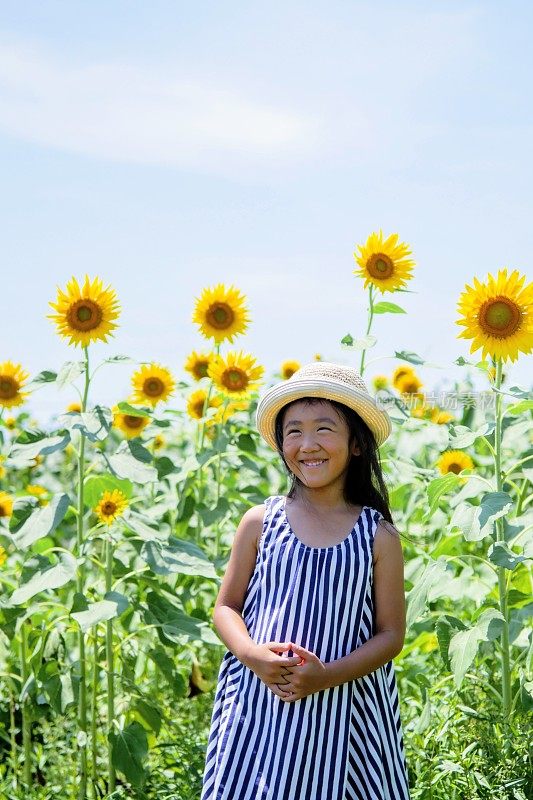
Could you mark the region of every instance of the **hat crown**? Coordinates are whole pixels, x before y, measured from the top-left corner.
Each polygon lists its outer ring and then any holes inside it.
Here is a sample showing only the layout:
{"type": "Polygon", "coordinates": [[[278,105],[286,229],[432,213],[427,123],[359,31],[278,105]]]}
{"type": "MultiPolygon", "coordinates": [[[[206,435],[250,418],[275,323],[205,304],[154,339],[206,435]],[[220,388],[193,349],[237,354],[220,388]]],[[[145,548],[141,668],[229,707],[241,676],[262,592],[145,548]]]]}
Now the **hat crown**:
{"type": "Polygon", "coordinates": [[[348,388],[357,390],[369,394],[367,387],[362,377],[354,368],[328,362],[319,361],[303,366],[295,372],[287,381],[314,380],[319,380],[334,381],[343,384],[348,388]]]}

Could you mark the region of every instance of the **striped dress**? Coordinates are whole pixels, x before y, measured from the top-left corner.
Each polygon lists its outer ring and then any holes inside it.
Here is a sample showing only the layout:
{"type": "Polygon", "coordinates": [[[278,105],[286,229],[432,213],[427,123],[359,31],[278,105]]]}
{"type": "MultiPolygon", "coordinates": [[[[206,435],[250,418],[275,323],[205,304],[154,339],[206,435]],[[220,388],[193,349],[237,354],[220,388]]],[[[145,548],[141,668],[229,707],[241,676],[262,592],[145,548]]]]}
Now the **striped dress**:
{"type": "MultiPolygon", "coordinates": [[[[220,666],[206,754],[201,800],[409,800],[409,791],[395,674],[392,660],[368,675],[290,702],[282,700],[228,650],[220,666]]],[[[294,641],[317,655],[324,662],[342,658],[373,636],[372,543],[381,513],[365,505],[351,533],[339,544],[328,547],[311,547],[298,540],[285,515],[285,496],[269,496],[265,502],[266,509],[255,567],[246,591],[242,615],[251,639],[257,643],[294,641]]]]}

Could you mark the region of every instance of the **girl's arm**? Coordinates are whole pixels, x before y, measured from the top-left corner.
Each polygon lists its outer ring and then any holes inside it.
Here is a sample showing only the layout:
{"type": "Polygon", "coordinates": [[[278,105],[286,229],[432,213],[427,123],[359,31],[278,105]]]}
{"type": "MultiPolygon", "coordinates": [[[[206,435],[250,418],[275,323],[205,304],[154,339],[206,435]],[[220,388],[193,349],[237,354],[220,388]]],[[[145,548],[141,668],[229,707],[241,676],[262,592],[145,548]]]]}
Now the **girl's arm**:
{"type": "Polygon", "coordinates": [[[265,506],[260,504],[248,510],[243,516],[235,534],[230,557],[214,607],[213,618],[215,629],[226,646],[243,664],[248,665],[248,656],[255,644],[249,635],[242,616],[245,593],[254,570],[257,556],[257,544],[262,531],[265,506]]]}
{"type": "Polygon", "coordinates": [[[378,524],[374,540],[374,587],[375,633],[373,637],[345,657],[326,663],[325,688],[330,688],[363,676],[376,670],[400,653],[403,647],[405,635],[405,606],[403,553],[398,533],[391,524],[383,520],[378,524]]]}

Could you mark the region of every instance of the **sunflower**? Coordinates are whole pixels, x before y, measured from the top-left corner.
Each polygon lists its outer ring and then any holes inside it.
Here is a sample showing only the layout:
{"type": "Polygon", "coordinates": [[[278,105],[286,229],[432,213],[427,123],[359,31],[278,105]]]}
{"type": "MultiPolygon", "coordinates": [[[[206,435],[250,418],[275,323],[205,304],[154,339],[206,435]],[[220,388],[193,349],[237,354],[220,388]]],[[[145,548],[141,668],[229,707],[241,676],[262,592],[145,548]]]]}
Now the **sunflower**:
{"type": "Polygon", "coordinates": [[[206,426],[210,426],[218,424],[225,424],[236,412],[248,410],[250,403],[246,400],[234,400],[236,401],[231,401],[219,407],[214,415],[206,420],[206,426]]]}
{"type": "Polygon", "coordinates": [[[426,403],[422,395],[410,395],[408,400],[411,400],[411,416],[416,418],[423,419],[427,418],[429,416],[431,409],[426,403]]]}
{"type": "Polygon", "coordinates": [[[154,437],[153,442],[153,446],[154,450],[156,450],[160,449],[164,446],[165,442],[165,438],[162,435],[158,434],[154,437]]]}
{"type": "Polygon", "coordinates": [[[377,391],[383,389],[387,388],[389,383],[387,376],[381,374],[375,376],[372,381],[373,388],[377,391]]]}
{"type": "Polygon", "coordinates": [[[201,334],[207,338],[213,338],[216,343],[227,340],[232,343],[235,336],[244,332],[249,321],[248,310],[244,304],[246,298],[233,285],[228,288],[221,283],[213,287],[204,289],[200,297],[196,299],[192,320],[199,325],[201,334]]]}
{"type": "Polygon", "coordinates": [[[66,411],[69,412],[81,412],[81,405],[79,402],[75,401],[68,405],[66,411]]]}
{"type": "Polygon", "coordinates": [[[250,355],[246,354],[242,352],[229,352],[225,357],[219,356],[215,358],[208,371],[209,376],[214,382],[217,388],[232,399],[248,399],[252,391],[256,390],[261,382],[260,379],[264,372],[264,368],[256,364],[256,359],[250,355]]]}
{"type": "Polygon", "coordinates": [[[10,517],[12,514],[13,505],[13,501],[11,497],[4,491],[0,491],[0,517],[10,517]]]}
{"type": "Polygon", "coordinates": [[[67,284],[66,293],[58,287],[57,301],[48,304],[59,313],[46,315],[55,321],[59,335],[70,339],[69,344],[80,345],[84,347],[97,340],[107,341],[107,337],[117,326],[115,322],[119,315],[120,308],[115,291],[109,285],[104,290],[101,278],[95,277],[91,283],[87,274],[82,289],[74,276],[67,284]]]}
{"type": "Polygon", "coordinates": [[[29,373],[23,370],[21,364],[15,364],[9,360],[0,364],[0,406],[8,408],[21,405],[29,393],[20,391],[29,376],[29,373]]]}
{"type": "Polygon", "coordinates": [[[452,472],[456,474],[460,473],[464,469],[474,469],[474,464],[472,458],[465,452],[458,450],[450,450],[443,453],[437,461],[437,467],[442,474],[446,474],[452,472]]]}
{"type": "Polygon", "coordinates": [[[170,395],[174,392],[175,382],[169,370],[156,363],[152,363],[149,365],[145,365],[133,374],[131,380],[133,388],[131,399],[133,403],[147,403],[155,407],[158,402],[167,400],[170,395]]]}
{"type": "MultiPolygon", "coordinates": [[[[204,414],[204,407],[207,396],[207,391],[200,389],[193,392],[189,397],[187,403],[187,413],[194,419],[199,420],[203,418],[204,414]]],[[[209,398],[208,408],[218,408],[223,402],[223,398],[219,395],[214,395],[209,398]]]]}
{"type": "Polygon", "coordinates": [[[392,382],[394,387],[398,389],[398,384],[401,379],[405,376],[414,374],[414,370],[411,366],[407,365],[399,365],[394,371],[392,375],[392,382]]]}
{"type": "Polygon", "coordinates": [[[125,495],[119,489],[115,489],[111,491],[104,491],[98,505],[93,509],[100,521],[110,526],[118,516],[122,515],[128,505],[128,501],[125,495]]]}
{"type": "Polygon", "coordinates": [[[282,363],[281,368],[281,375],[283,379],[287,379],[291,377],[301,366],[299,362],[295,360],[287,360],[282,363]]]}
{"type": "Polygon", "coordinates": [[[40,485],[34,484],[36,485],[26,485],[26,492],[31,495],[39,499],[39,505],[47,505],[49,501],[46,496],[48,495],[48,490],[40,485]]]}
{"type": "Polygon", "coordinates": [[[420,396],[419,390],[423,383],[414,371],[403,375],[401,378],[398,378],[395,385],[398,391],[402,394],[406,394],[420,396]]]}
{"type": "Polygon", "coordinates": [[[9,416],[7,417],[6,417],[4,421],[6,428],[10,429],[14,429],[16,427],[17,421],[15,417],[9,416]]]}
{"type": "Polygon", "coordinates": [[[454,416],[448,412],[435,406],[431,409],[430,418],[431,421],[437,424],[445,424],[449,422],[454,419],[454,416]]]}
{"type": "Polygon", "coordinates": [[[0,479],[3,479],[6,475],[7,471],[5,467],[0,463],[0,479]]]}
{"type": "Polygon", "coordinates": [[[1,546],[0,547],[0,566],[4,564],[7,559],[7,553],[5,549],[1,546]]]}
{"type": "Polygon", "coordinates": [[[316,361],[322,361],[323,359],[321,354],[319,353],[315,353],[313,359],[316,361]]]}
{"type": "Polygon", "coordinates": [[[200,380],[208,375],[208,368],[213,358],[214,353],[208,353],[192,351],[192,352],[187,359],[184,366],[185,370],[189,372],[195,380],[199,381],[200,380]]]}
{"type": "Polygon", "coordinates": [[[112,426],[123,431],[127,438],[130,439],[139,436],[142,431],[151,421],[149,417],[133,415],[121,412],[117,405],[112,407],[113,419],[112,426]]]}
{"type": "Polygon", "coordinates": [[[412,278],[411,270],[416,263],[407,257],[412,254],[407,243],[399,242],[399,234],[392,234],[384,241],[382,231],[378,232],[373,232],[368,238],[365,245],[357,245],[359,253],[355,252],[353,256],[362,269],[355,269],[353,273],[365,279],[364,288],[370,283],[382,292],[389,291],[394,291],[404,286],[407,280],[412,278]]]}
{"type": "Polygon", "coordinates": [[[464,326],[465,330],[458,334],[457,338],[473,339],[470,353],[482,347],[482,358],[489,354],[496,359],[516,361],[520,350],[527,355],[533,348],[533,282],[524,286],[525,276],[514,270],[509,276],[506,269],[501,269],[496,278],[489,274],[486,283],[482,283],[474,276],[474,288],[466,285],[458,304],[458,311],[463,314],[462,318],[456,321],[458,325],[464,326]]]}

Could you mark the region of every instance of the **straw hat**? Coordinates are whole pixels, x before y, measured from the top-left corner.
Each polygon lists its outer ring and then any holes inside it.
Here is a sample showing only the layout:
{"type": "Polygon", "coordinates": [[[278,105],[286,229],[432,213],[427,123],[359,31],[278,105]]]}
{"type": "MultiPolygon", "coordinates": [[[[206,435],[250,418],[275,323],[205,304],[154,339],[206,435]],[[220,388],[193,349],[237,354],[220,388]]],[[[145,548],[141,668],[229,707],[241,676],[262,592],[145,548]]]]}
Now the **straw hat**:
{"type": "Polygon", "coordinates": [[[378,408],[374,398],[370,395],[360,374],[354,368],[327,362],[319,361],[303,366],[288,379],[269,388],[260,398],[256,414],[256,424],[260,434],[272,448],[276,450],[275,427],[276,416],[285,405],[305,397],[313,397],[337,401],[356,411],[373,433],[378,447],[386,440],[392,429],[390,418],[386,412],[378,408]]]}

